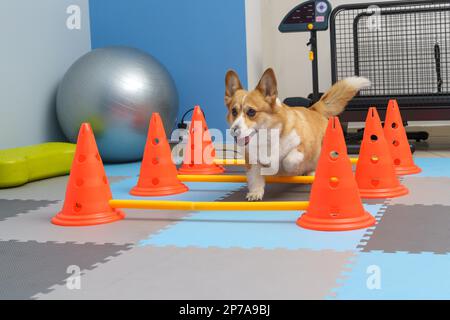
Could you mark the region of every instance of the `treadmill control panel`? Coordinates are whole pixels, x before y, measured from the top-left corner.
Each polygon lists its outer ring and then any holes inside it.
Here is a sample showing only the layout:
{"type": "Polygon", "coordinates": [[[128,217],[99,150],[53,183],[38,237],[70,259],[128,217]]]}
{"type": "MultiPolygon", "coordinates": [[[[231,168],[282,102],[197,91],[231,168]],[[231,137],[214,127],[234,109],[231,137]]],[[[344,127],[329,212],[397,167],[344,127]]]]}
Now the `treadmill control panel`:
{"type": "Polygon", "coordinates": [[[312,30],[320,31],[328,29],[328,19],[331,12],[331,6],[329,2],[325,0],[316,0],[314,1],[308,1],[300,4],[290,11],[284,18],[279,26],[279,31],[283,33],[288,32],[297,32],[314,31],[312,30]]]}

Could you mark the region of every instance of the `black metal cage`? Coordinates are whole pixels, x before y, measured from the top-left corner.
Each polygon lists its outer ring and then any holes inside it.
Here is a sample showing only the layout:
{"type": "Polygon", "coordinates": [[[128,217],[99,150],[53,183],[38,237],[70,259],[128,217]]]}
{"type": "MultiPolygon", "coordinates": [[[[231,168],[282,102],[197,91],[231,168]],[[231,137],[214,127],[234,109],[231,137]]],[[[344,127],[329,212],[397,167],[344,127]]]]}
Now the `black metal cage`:
{"type": "MultiPolygon", "coordinates": [[[[348,106],[347,119],[350,111],[365,112],[369,106],[374,105],[381,109],[385,108],[389,98],[397,98],[403,110],[408,110],[407,115],[408,120],[427,119],[450,119],[450,1],[399,1],[344,5],[336,8],[331,14],[330,25],[332,76],[333,83],[341,79],[355,75],[364,76],[372,80],[372,87],[363,90],[348,106]]],[[[360,114],[355,118],[361,118],[360,114]]]]}

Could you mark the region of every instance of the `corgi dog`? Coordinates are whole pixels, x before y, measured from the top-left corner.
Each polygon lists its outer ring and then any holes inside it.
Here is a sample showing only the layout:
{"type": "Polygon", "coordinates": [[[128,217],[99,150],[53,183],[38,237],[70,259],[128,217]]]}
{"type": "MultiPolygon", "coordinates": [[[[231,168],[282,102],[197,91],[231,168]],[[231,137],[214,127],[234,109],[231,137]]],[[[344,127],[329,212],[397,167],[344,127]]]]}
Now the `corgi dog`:
{"type": "Polygon", "coordinates": [[[254,91],[244,91],[237,73],[232,70],[228,71],[225,78],[225,104],[228,110],[227,121],[230,126],[230,133],[238,144],[245,146],[246,170],[248,190],[246,197],[248,201],[257,201],[263,198],[265,186],[265,180],[262,170],[271,164],[260,160],[249,162],[249,144],[258,134],[262,129],[271,130],[276,129],[278,170],[275,174],[291,176],[314,174],[321,150],[322,141],[327,125],[329,117],[338,115],[343,112],[347,104],[362,88],[368,87],[372,84],[368,79],[361,77],[350,77],[342,80],[333,85],[318,101],[310,107],[290,107],[282,103],[278,97],[277,82],[274,71],[270,68],[265,71],[254,91]]]}

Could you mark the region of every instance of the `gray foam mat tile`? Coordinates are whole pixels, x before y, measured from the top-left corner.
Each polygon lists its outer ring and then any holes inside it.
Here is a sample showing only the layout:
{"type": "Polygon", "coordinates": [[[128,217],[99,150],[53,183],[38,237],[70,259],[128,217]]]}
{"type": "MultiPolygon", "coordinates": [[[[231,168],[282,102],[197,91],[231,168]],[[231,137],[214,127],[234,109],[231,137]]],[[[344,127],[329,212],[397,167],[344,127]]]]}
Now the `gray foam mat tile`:
{"type": "MultiPolygon", "coordinates": [[[[66,187],[69,176],[60,176],[62,177],[57,177],[31,182],[19,187],[12,188],[0,189],[0,199],[11,199],[34,200],[63,200],[65,197],[66,187]]],[[[108,179],[111,184],[120,182],[131,177],[125,176],[109,176],[108,179]]]]}
{"type": "MultiPolygon", "coordinates": [[[[266,184],[264,197],[262,201],[308,201],[310,197],[311,188],[312,184],[266,184]]],[[[238,190],[233,192],[226,196],[219,200],[221,201],[246,201],[245,197],[248,191],[247,186],[245,186],[238,190]]],[[[387,199],[362,199],[362,203],[373,205],[382,204],[386,203],[387,199]]]]}
{"type": "Polygon", "coordinates": [[[373,205],[382,205],[386,203],[389,200],[385,198],[381,198],[379,199],[361,199],[364,204],[373,205]]]}
{"type": "Polygon", "coordinates": [[[128,176],[109,176],[108,179],[109,183],[112,184],[121,182],[128,179],[132,178],[134,177],[128,176]]]}
{"type": "Polygon", "coordinates": [[[13,188],[0,189],[0,199],[22,199],[26,200],[30,199],[35,200],[61,200],[65,198],[66,185],[68,180],[68,176],[60,176],[62,177],[57,177],[28,183],[22,186],[13,188]]]}
{"type": "Polygon", "coordinates": [[[166,247],[162,248],[147,246],[136,247],[84,274],[81,279],[82,290],[69,290],[63,285],[56,285],[50,293],[37,295],[38,299],[321,299],[328,295],[329,291],[336,286],[335,282],[354,253],[348,252],[297,250],[274,250],[254,249],[248,250],[235,248],[227,249],[210,248],[206,249],[166,247]]]}
{"type": "Polygon", "coordinates": [[[431,206],[417,205],[413,206],[397,205],[393,205],[387,207],[384,213],[376,226],[358,248],[365,252],[376,251],[383,251],[389,253],[403,251],[412,253],[431,252],[439,254],[450,253],[450,206],[435,205],[431,206]]]}
{"type": "Polygon", "coordinates": [[[109,257],[118,255],[128,248],[128,246],[84,244],[82,245],[70,243],[63,244],[51,243],[0,241],[0,299],[28,299],[40,292],[46,292],[48,288],[57,284],[63,284],[65,279],[71,275],[67,271],[69,266],[74,265],[78,266],[82,270],[87,270],[92,269],[94,264],[105,261],[109,257]]]}
{"type": "Polygon", "coordinates": [[[225,166],[225,170],[224,174],[235,175],[244,175],[246,174],[245,167],[243,166],[225,166]]]}
{"type": "Polygon", "coordinates": [[[191,212],[160,211],[150,210],[124,210],[127,218],[112,223],[93,226],[79,227],[65,227],[53,225],[50,221],[62,208],[63,202],[60,201],[43,208],[28,212],[24,214],[19,214],[13,217],[0,222],[0,240],[36,241],[41,242],[53,241],[62,243],[67,242],[72,242],[81,243],[90,242],[100,244],[106,243],[123,244],[130,244],[135,243],[164,228],[191,214],[191,212]]]}
{"type": "Polygon", "coordinates": [[[32,200],[10,199],[0,199],[0,221],[8,218],[13,217],[21,213],[25,213],[29,211],[35,210],[39,208],[48,206],[48,205],[56,203],[58,201],[36,200],[32,200]]]}
{"type": "MultiPolygon", "coordinates": [[[[309,200],[311,185],[305,184],[266,184],[265,191],[263,201],[305,201],[309,200]]],[[[247,187],[243,187],[237,191],[233,192],[227,196],[222,199],[222,201],[246,201],[245,197],[248,191],[247,187]]]]}
{"type": "Polygon", "coordinates": [[[405,176],[403,178],[403,182],[409,189],[410,193],[407,195],[402,197],[390,199],[388,204],[395,205],[399,204],[406,205],[414,205],[418,204],[427,205],[439,205],[450,206],[450,178],[446,177],[427,177],[405,176]]]}

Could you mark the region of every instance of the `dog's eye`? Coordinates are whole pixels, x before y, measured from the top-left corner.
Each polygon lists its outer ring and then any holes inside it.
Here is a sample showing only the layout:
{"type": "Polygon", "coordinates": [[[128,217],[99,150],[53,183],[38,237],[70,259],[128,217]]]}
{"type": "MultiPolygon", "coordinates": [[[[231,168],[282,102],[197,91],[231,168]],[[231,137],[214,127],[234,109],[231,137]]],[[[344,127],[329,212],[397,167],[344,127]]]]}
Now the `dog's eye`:
{"type": "Polygon", "coordinates": [[[246,116],[253,117],[256,115],[256,110],[251,108],[249,109],[248,109],[246,113],[248,115],[246,116]]]}
{"type": "Polygon", "coordinates": [[[232,108],[232,112],[231,112],[234,117],[236,117],[238,114],[238,112],[236,108],[232,108]]]}

